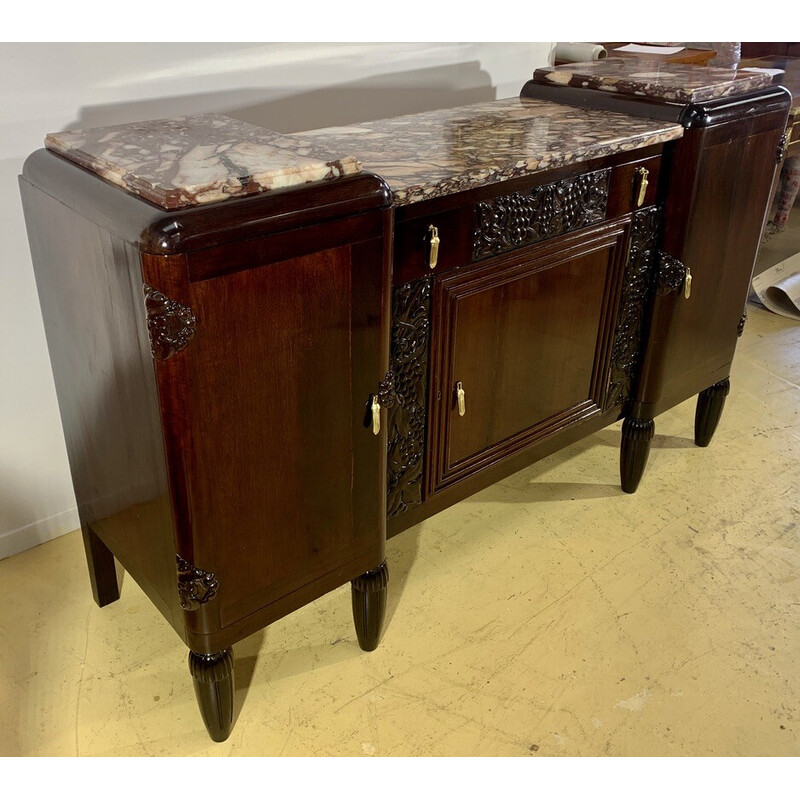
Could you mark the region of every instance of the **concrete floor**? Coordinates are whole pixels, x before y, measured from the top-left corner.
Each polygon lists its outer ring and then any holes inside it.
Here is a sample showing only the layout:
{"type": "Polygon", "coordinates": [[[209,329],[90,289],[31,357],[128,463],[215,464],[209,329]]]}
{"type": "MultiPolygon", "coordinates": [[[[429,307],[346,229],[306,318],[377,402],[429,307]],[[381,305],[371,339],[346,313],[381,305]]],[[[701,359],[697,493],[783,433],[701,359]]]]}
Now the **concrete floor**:
{"type": "Polygon", "coordinates": [[[121,601],[101,610],[92,603],[78,532],[0,562],[2,658],[0,665],[0,755],[718,755],[800,755],[800,325],[753,306],[733,369],[731,393],[713,445],[703,450],[692,445],[694,403],[689,401],[659,418],[648,469],[639,491],[631,497],[618,490],[619,425],[598,433],[469,499],[389,542],[391,581],[387,627],[381,647],[369,655],[358,650],[350,618],[349,588],[341,588],[236,646],[237,723],[227,743],[210,743],[197,711],[183,645],[130,578],[124,580],[121,601]]]}

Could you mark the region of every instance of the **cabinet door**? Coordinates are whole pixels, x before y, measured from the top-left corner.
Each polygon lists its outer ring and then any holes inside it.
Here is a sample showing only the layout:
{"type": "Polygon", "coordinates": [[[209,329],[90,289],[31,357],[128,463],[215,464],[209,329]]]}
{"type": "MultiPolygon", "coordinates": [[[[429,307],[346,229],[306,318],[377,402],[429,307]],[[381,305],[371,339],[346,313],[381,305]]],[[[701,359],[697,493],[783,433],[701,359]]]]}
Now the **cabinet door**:
{"type": "Polygon", "coordinates": [[[188,302],[197,320],[195,338],[166,367],[182,359],[186,436],[181,465],[191,526],[194,566],[213,573],[219,583],[216,601],[220,626],[225,629],[257,611],[262,624],[381,563],[385,538],[385,431],[375,435],[368,415],[373,396],[388,367],[388,313],[389,267],[379,239],[361,244],[342,246],[191,283],[188,302]]]}
{"type": "Polygon", "coordinates": [[[690,297],[685,296],[685,283],[659,290],[652,310],[652,324],[636,397],[644,406],[641,415],[652,417],[729,375],[775,172],[777,146],[785,125],[788,100],[779,88],[764,96],[713,102],[676,145],[666,207],[663,250],[681,260],[691,272],[690,297]]]}
{"type": "Polygon", "coordinates": [[[601,412],[608,381],[610,343],[619,292],[627,223],[609,223],[497,258],[478,267],[443,278],[435,289],[434,351],[431,386],[431,492],[601,412]]]}

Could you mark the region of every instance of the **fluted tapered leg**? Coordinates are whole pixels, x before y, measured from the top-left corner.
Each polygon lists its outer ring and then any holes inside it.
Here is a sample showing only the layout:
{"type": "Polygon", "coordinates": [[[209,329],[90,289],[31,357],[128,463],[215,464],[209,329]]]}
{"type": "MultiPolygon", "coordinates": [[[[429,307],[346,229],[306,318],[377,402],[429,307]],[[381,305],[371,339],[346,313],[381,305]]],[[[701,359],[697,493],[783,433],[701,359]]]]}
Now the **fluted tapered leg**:
{"type": "Polygon", "coordinates": [[[234,677],[232,648],[228,648],[220,652],[208,654],[200,654],[189,651],[189,669],[192,676],[197,700],[205,725],[212,740],[216,742],[225,741],[230,735],[233,722],[234,677]]]}
{"type": "Polygon", "coordinates": [[[98,606],[102,607],[119,599],[120,595],[119,584],[117,579],[115,561],[113,554],[93,531],[86,525],[82,525],[82,533],[91,586],[94,599],[98,606]]]}
{"type": "Polygon", "coordinates": [[[358,641],[362,650],[369,651],[375,650],[379,643],[385,617],[388,580],[388,568],[385,562],[376,569],[366,572],[351,582],[351,590],[353,614],[358,641]]]}
{"type": "Polygon", "coordinates": [[[620,470],[621,488],[627,493],[634,493],[638,487],[648,459],[651,441],[654,435],[655,426],[653,419],[646,419],[626,418],[623,423],[620,462],[620,470]]]}
{"type": "Polygon", "coordinates": [[[730,380],[726,378],[702,391],[698,396],[695,419],[695,444],[702,447],[708,446],[714,434],[720,419],[730,387],[730,380]]]}

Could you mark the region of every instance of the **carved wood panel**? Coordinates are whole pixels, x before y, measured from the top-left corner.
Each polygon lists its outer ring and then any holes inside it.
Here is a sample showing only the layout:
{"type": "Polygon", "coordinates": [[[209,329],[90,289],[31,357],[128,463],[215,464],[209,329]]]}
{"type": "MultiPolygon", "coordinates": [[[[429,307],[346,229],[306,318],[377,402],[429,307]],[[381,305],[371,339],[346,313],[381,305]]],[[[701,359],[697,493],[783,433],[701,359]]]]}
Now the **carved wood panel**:
{"type": "Polygon", "coordinates": [[[396,401],[388,410],[388,459],[387,514],[389,518],[423,503],[423,474],[427,404],[428,365],[432,278],[426,278],[396,287],[393,292],[391,350],[391,368],[394,374],[394,397],[396,401]]]}
{"type": "Polygon", "coordinates": [[[476,204],[476,225],[473,238],[473,261],[578,229],[605,219],[608,200],[611,169],[607,168],[536,187],[526,194],[518,192],[476,204]]]}
{"type": "Polygon", "coordinates": [[[633,216],[630,238],[630,248],[625,270],[611,358],[609,386],[605,404],[606,408],[621,404],[630,398],[642,351],[645,315],[654,286],[662,215],[658,208],[652,207],[636,212],[633,216]]]}

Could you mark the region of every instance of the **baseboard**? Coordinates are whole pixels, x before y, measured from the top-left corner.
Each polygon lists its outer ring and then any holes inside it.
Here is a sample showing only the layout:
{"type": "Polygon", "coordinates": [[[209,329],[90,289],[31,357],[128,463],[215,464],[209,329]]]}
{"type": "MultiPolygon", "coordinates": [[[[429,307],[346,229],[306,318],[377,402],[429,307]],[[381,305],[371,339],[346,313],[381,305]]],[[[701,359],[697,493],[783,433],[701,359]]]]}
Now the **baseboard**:
{"type": "Polygon", "coordinates": [[[77,507],[73,507],[43,520],[38,521],[18,529],[0,534],[0,559],[14,555],[70,532],[78,529],[80,525],[77,507]]]}

